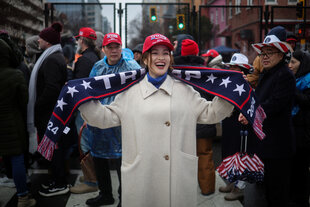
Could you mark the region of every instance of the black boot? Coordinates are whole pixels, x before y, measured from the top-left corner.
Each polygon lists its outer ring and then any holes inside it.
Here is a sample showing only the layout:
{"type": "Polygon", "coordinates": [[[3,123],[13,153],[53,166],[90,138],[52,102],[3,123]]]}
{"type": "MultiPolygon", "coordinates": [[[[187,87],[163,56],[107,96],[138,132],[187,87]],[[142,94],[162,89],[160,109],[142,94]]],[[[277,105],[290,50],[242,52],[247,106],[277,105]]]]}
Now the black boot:
{"type": "Polygon", "coordinates": [[[98,206],[105,205],[109,205],[114,204],[114,198],[109,196],[106,196],[102,194],[99,194],[97,197],[90,199],[89,198],[86,202],[87,205],[95,207],[98,206]]]}

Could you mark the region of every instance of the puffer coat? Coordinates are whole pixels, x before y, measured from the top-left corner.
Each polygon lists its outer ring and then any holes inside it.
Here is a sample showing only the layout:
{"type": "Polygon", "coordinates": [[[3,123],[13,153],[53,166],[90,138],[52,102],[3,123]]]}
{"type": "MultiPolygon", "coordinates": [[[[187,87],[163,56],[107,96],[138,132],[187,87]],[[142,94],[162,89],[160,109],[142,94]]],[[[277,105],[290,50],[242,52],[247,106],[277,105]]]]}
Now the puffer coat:
{"type": "Polygon", "coordinates": [[[0,95],[0,155],[4,156],[7,155],[17,155],[22,153],[26,150],[27,144],[28,135],[26,125],[26,115],[28,99],[28,88],[23,73],[14,66],[15,63],[12,60],[12,56],[14,56],[12,50],[6,42],[0,39],[0,88],[1,86],[0,95]]]}

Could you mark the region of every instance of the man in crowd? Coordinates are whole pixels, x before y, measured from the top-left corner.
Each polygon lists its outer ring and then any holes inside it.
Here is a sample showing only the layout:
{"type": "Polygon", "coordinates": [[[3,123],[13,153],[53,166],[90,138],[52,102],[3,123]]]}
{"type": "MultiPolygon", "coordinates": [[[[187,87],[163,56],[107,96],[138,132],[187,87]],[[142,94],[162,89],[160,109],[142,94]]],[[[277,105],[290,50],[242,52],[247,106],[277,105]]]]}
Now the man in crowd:
{"type": "MultiPolygon", "coordinates": [[[[266,198],[269,206],[279,206],[283,207],[289,205],[289,188],[290,172],[292,157],[295,150],[295,138],[293,134],[292,115],[291,115],[294,99],[295,89],[296,89],[294,76],[287,66],[287,64],[290,59],[289,45],[286,42],[286,29],[280,26],[278,26],[270,30],[265,38],[263,43],[252,44],[253,48],[258,52],[263,67],[263,71],[260,75],[258,84],[255,90],[256,97],[264,110],[267,118],[264,120],[263,127],[266,137],[261,141],[257,139],[257,155],[261,158],[264,163],[265,171],[265,175],[264,179],[266,198]]],[[[247,122],[241,114],[239,120],[244,124],[247,122]]]]}
{"type": "MultiPolygon", "coordinates": [[[[112,188],[110,170],[109,159],[113,159],[115,163],[120,185],[118,190],[120,200],[121,198],[121,178],[120,171],[122,150],[121,143],[121,131],[120,127],[116,127],[107,129],[101,129],[89,126],[85,129],[88,130],[90,135],[89,140],[91,144],[91,154],[93,158],[98,183],[98,187],[100,191],[97,197],[87,200],[86,204],[90,206],[109,205],[113,204],[115,202],[112,194],[112,188]]],[[[120,36],[116,33],[107,33],[104,37],[102,45],[103,46],[103,50],[106,56],[95,64],[90,74],[91,77],[122,72],[141,68],[135,60],[125,59],[122,56],[122,42],[120,36]]],[[[108,105],[113,101],[115,97],[110,97],[101,100],[101,104],[108,105]]],[[[118,205],[121,206],[121,199],[118,205]]]]}
{"type": "Polygon", "coordinates": [[[134,53],[134,58],[137,62],[138,63],[141,65],[142,63],[142,54],[143,44],[141,43],[137,45],[133,48],[132,52],[134,53]]]}
{"type": "MultiPolygon", "coordinates": [[[[77,40],[78,46],[77,53],[82,54],[77,60],[74,66],[73,75],[74,79],[80,78],[84,78],[89,77],[89,74],[93,66],[100,58],[100,51],[96,47],[95,42],[97,38],[96,32],[92,28],[88,27],[84,27],[79,30],[79,34],[75,37],[77,40]]],[[[83,193],[93,192],[98,190],[96,182],[84,175],[88,173],[83,173],[84,181],[80,184],[70,188],[70,192],[78,194],[83,193]]],[[[90,149],[90,145],[88,142],[88,138],[86,133],[82,133],[82,137],[80,141],[80,146],[81,150],[85,155],[90,149]]],[[[84,121],[78,112],[75,122],[78,132],[82,126],[84,121]]]]}
{"type": "Polygon", "coordinates": [[[77,39],[78,47],[77,52],[82,55],[80,56],[75,64],[73,73],[74,75],[74,79],[83,78],[88,77],[91,70],[94,64],[94,63],[98,61],[100,57],[100,52],[96,47],[95,42],[97,38],[96,32],[92,29],[88,27],[84,27],[80,29],[79,33],[75,38],[77,39]]]}
{"type": "MultiPolygon", "coordinates": [[[[60,43],[61,39],[60,34],[63,26],[59,23],[54,23],[49,27],[42,30],[39,35],[39,46],[44,52],[36,62],[32,71],[29,86],[28,118],[27,116],[28,131],[33,132],[36,126],[39,141],[46,142],[44,138],[44,134],[47,127],[53,129],[52,123],[48,124],[50,118],[57,101],[60,92],[67,79],[66,64],[60,43]]],[[[74,141],[68,137],[72,137],[72,130],[66,138],[62,139],[54,153],[51,164],[51,173],[52,177],[51,180],[43,184],[39,194],[43,196],[50,196],[59,195],[67,193],[69,189],[67,186],[65,168],[65,159],[68,149],[70,148],[74,141]]]]}

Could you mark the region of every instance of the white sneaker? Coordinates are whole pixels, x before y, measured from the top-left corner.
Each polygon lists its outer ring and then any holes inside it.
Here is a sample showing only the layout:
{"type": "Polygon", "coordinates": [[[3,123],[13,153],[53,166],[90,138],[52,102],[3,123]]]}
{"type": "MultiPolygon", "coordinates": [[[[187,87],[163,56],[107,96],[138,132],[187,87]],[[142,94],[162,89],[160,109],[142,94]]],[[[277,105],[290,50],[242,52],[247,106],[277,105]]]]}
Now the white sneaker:
{"type": "Polygon", "coordinates": [[[9,178],[5,176],[6,177],[0,178],[0,186],[6,187],[15,188],[15,185],[14,180],[9,178]]]}

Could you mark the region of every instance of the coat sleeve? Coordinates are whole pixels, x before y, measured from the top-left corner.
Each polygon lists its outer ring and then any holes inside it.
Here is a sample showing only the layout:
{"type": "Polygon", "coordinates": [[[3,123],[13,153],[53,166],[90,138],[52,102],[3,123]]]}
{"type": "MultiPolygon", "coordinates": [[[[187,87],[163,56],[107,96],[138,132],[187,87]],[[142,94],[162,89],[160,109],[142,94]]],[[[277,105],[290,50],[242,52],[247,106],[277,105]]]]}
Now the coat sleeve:
{"type": "Polygon", "coordinates": [[[82,118],[91,126],[103,129],[119,126],[121,125],[120,117],[121,113],[121,108],[119,104],[119,100],[118,96],[117,96],[115,101],[110,104],[112,105],[102,105],[99,100],[87,102],[83,104],[78,108],[81,113],[82,118]]]}
{"type": "Polygon", "coordinates": [[[198,92],[197,92],[192,89],[194,91],[193,95],[192,100],[194,100],[193,103],[193,108],[197,114],[198,120],[197,118],[197,123],[202,124],[213,124],[217,123],[221,121],[225,118],[231,115],[231,114],[233,110],[234,106],[223,99],[218,97],[214,97],[212,101],[208,101],[200,96],[198,92]]]}

